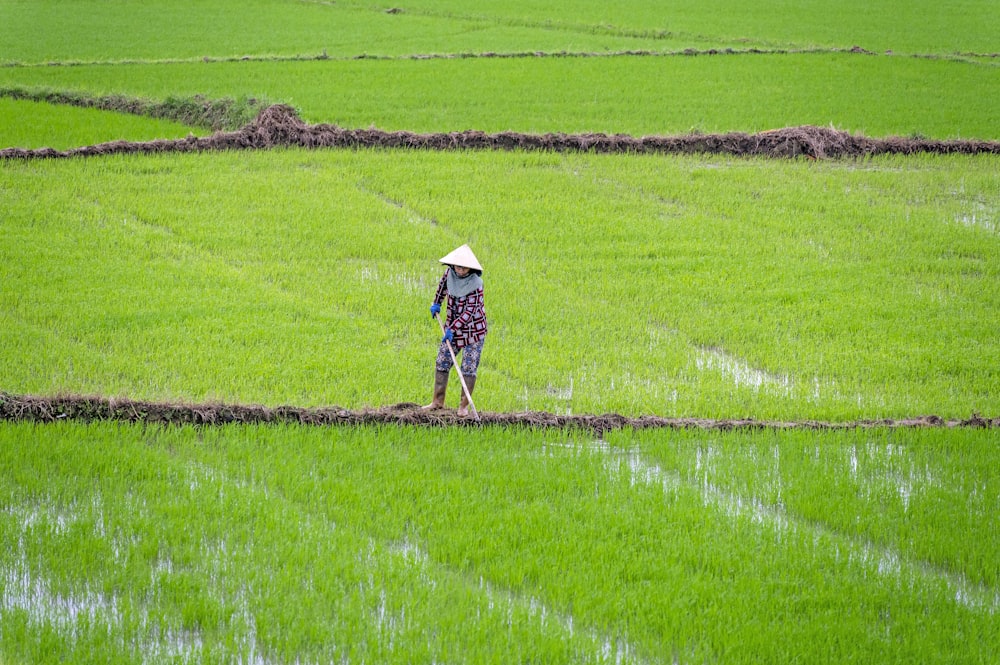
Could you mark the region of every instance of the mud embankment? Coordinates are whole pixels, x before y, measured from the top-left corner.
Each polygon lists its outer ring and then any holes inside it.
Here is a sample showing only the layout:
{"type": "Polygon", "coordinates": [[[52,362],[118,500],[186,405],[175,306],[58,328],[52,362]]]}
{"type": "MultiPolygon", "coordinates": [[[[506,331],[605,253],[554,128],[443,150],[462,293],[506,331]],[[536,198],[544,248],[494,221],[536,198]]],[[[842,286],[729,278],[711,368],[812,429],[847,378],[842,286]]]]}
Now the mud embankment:
{"type": "Polygon", "coordinates": [[[803,126],[754,133],[698,134],[636,137],[622,134],[528,134],[513,132],[489,133],[474,130],[446,133],[389,132],[376,129],[346,129],[330,124],[307,125],[288,105],[272,105],[262,110],[254,121],[233,132],[217,132],[210,136],[140,142],[117,141],[67,150],[6,148],[0,151],[0,159],[36,159],[86,157],[116,154],[141,154],[230,150],[255,150],[286,147],[313,148],[401,148],[421,150],[511,150],[565,152],[658,154],[687,154],[700,153],[781,158],[804,157],[814,159],[860,157],[884,154],[910,154],[923,153],[1000,154],[1000,141],[919,139],[898,137],[875,139],[827,128],[803,126]]]}
{"type": "Polygon", "coordinates": [[[80,421],[113,421],[150,424],[207,425],[242,424],[276,424],[289,423],[320,426],[347,426],[373,424],[407,425],[437,427],[462,426],[521,426],[535,428],[580,429],[591,431],[599,435],[608,430],[627,429],[782,430],[834,430],[888,428],[1000,428],[1000,418],[985,418],[975,414],[968,419],[947,420],[934,415],[900,419],[884,419],[835,422],[813,420],[781,421],[740,419],[669,418],[649,415],[632,417],[615,414],[589,415],[560,415],[544,412],[497,413],[481,412],[479,421],[472,416],[460,417],[453,408],[425,412],[417,404],[403,403],[384,407],[352,410],[335,407],[308,408],[291,406],[268,407],[257,405],[210,403],[194,404],[162,403],[90,396],[64,396],[48,397],[0,393],[0,420],[37,422],[80,421]]]}
{"type": "MultiPolygon", "coordinates": [[[[29,62],[11,60],[0,62],[0,68],[35,68],[140,65],[161,65],[195,63],[358,61],[464,60],[483,59],[543,59],[653,57],[657,58],[723,56],[818,55],[842,54],[971,62],[1000,58],[1000,53],[994,52],[909,53],[891,50],[875,51],[854,44],[850,47],[821,47],[799,48],[764,47],[735,48],[731,47],[668,49],[628,49],[593,51],[555,50],[428,52],[423,53],[385,54],[364,53],[351,55],[331,55],[324,49],[321,53],[280,55],[272,54],[250,54],[225,56],[211,55],[175,58],[130,58],[114,60],[52,60],[29,62]]],[[[640,37],[649,35],[635,34],[640,37]]]]}

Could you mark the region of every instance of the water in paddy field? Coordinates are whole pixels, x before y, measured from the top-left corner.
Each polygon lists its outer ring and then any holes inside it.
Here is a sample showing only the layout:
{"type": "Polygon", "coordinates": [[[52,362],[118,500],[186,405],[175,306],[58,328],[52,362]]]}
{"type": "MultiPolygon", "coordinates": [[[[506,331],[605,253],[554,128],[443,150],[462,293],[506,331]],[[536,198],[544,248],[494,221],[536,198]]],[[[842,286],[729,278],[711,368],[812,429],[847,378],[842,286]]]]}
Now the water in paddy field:
{"type": "MultiPolygon", "coordinates": [[[[0,512],[0,520],[6,520],[19,534],[17,543],[0,562],[0,627],[10,614],[25,617],[29,630],[47,629],[56,632],[71,649],[85,639],[90,642],[95,639],[123,654],[134,654],[137,663],[194,663],[203,661],[205,643],[200,629],[188,629],[163,617],[157,602],[162,585],[174,576],[192,572],[176,570],[170,556],[161,556],[152,564],[150,586],[139,591],[141,597],[130,596],[130,588],[106,593],[101,579],[88,580],[76,571],[62,571],[69,582],[58,583],[55,571],[47,570],[46,561],[36,555],[29,558],[25,539],[43,537],[52,547],[63,548],[61,540],[80,535],[80,528],[93,528],[93,536],[109,541],[113,567],[126,568],[128,550],[142,538],[141,534],[109,534],[105,528],[104,509],[99,495],[93,495],[91,503],[62,506],[48,498],[18,505],[10,505],[0,512]]],[[[261,665],[277,662],[265,656],[257,641],[255,620],[245,597],[238,600],[239,610],[229,621],[241,628],[239,638],[235,642],[231,662],[261,665]]],[[[217,475],[213,469],[192,465],[191,489],[210,481],[217,475]]],[[[204,565],[212,566],[225,556],[225,543],[206,546],[204,565]],[[209,550],[213,547],[219,550],[214,558],[209,550]]],[[[137,514],[144,512],[144,506],[126,501],[125,511],[137,514]]]]}
{"type": "MultiPolygon", "coordinates": [[[[274,659],[258,640],[257,620],[245,589],[234,598],[220,585],[218,576],[239,574],[226,568],[233,547],[224,540],[204,537],[197,563],[179,566],[162,551],[150,567],[150,584],[131,598],[128,588],[111,594],[93,589],[90,582],[73,579],[71,591],[58,591],[51,571],[46,571],[45,562],[29,561],[25,539],[38,536],[31,530],[41,528],[48,539],[59,540],[76,524],[105,523],[99,498],[90,507],[60,507],[53,501],[11,506],[0,513],[0,519],[11,521],[22,534],[15,551],[0,564],[0,626],[9,613],[25,617],[30,628],[54,630],[71,649],[83,639],[97,639],[123,653],[134,653],[136,662],[202,663],[208,641],[200,629],[187,629],[164,620],[156,601],[160,591],[174,575],[206,574],[211,580],[209,593],[235,612],[226,618],[236,636],[227,662],[261,665],[282,662],[306,663],[319,661],[274,659]]],[[[390,652],[405,653],[404,636],[412,636],[414,627],[407,595],[386,583],[401,571],[408,571],[416,582],[419,599],[433,598],[434,591],[450,573],[434,562],[416,541],[405,539],[387,544],[371,539],[356,552],[354,559],[367,573],[358,593],[367,600],[368,614],[357,619],[376,631],[380,645],[390,652]]],[[[623,664],[642,662],[627,639],[580,626],[570,614],[552,609],[538,596],[497,586],[481,579],[466,582],[481,598],[477,618],[491,624],[483,614],[505,617],[507,627],[532,625],[542,633],[571,639],[589,646],[592,655],[584,661],[623,664]]],[[[212,492],[265,491],[244,482],[231,480],[218,470],[198,463],[190,463],[185,483],[193,492],[211,484],[212,492]]],[[[126,547],[113,547],[115,564],[125,566],[126,547]]],[[[101,526],[94,529],[113,540],[101,526]]],[[[321,529],[335,530],[337,525],[325,525],[321,529]]]]}
{"type": "Polygon", "coordinates": [[[765,389],[784,396],[790,396],[793,389],[793,382],[791,377],[775,375],[752,367],[744,360],[728,354],[721,350],[712,348],[699,348],[695,360],[695,365],[699,371],[717,371],[732,381],[738,387],[746,387],[758,390],[765,389]]]}
{"type": "Polygon", "coordinates": [[[427,283],[423,276],[415,276],[393,272],[387,274],[381,273],[377,267],[367,266],[362,266],[359,273],[360,279],[364,282],[371,282],[398,287],[404,291],[410,293],[426,293],[433,290],[433,287],[427,283]]]}
{"type": "Polygon", "coordinates": [[[958,217],[958,221],[965,226],[970,227],[978,227],[994,233],[1000,231],[1000,224],[989,217],[982,214],[972,213],[958,217]]]}
{"type": "MultiPolygon", "coordinates": [[[[711,480],[718,475],[716,467],[724,458],[745,449],[722,446],[707,442],[695,450],[693,479],[685,479],[677,469],[665,469],[645,457],[639,449],[613,446],[602,438],[583,446],[576,444],[546,444],[541,451],[542,456],[571,456],[596,452],[605,458],[605,467],[612,479],[630,486],[656,487],[666,497],[685,491],[697,491],[706,510],[718,511],[733,520],[747,520],[770,532],[780,542],[802,534],[811,534],[814,547],[832,547],[837,560],[845,559],[851,565],[860,567],[867,576],[886,578],[897,582],[899,588],[912,589],[916,586],[945,587],[956,604],[973,610],[996,614],[1000,608],[1000,592],[970,582],[965,576],[916,559],[912,559],[890,547],[881,546],[862,537],[847,535],[818,522],[805,520],[786,510],[781,497],[780,477],[774,481],[778,485],[765,488],[768,495],[778,497],[774,503],[755,496],[737,493],[711,480]]],[[[867,475],[862,483],[866,493],[874,499],[886,482],[895,489],[904,511],[908,510],[912,495],[942,482],[928,469],[911,468],[905,475],[887,468],[884,473],[867,475]]],[[[890,458],[904,454],[905,450],[898,445],[869,443],[865,459],[890,458]]],[[[845,472],[858,476],[860,464],[856,445],[846,448],[845,472]]],[[[776,466],[780,458],[780,448],[776,445],[768,453],[776,466]]],[[[765,464],[766,460],[752,459],[754,465],[765,464]]],[[[816,455],[822,454],[817,446],[816,455]]]]}
{"type": "MultiPolygon", "coordinates": [[[[721,446],[708,437],[692,449],[685,469],[663,467],[637,447],[614,445],[603,439],[580,443],[547,443],[529,454],[549,458],[598,457],[606,481],[631,491],[658,492],[666,499],[681,493],[695,493],[705,511],[753,525],[780,542],[793,540],[809,542],[818,550],[834,551],[836,560],[873,578],[887,580],[907,594],[946,588],[955,605],[994,616],[1000,608],[1000,593],[969,582],[963,575],[932,566],[903,553],[798,517],[783,506],[780,474],[768,473],[760,488],[773,500],[732,490],[725,484],[722,469],[740,462],[762,469],[778,469],[783,452],[779,446],[721,446]]],[[[152,592],[141,599],[130,597],[128,589],[107,593],[99,581],[75,580],[75,584],[61,586],[44,561],[29,556],[25,541],[42,533],[55,544],[85,524],[94,537],[108,541],[114,564],[121,564],[130,544],[107,528],[101,496],[96,495],[87,502],[62,505],[48,497],[0,508],[0,522],[18,538],[0,564],[0,626],[11,613],[26,618],[29,627],[49,627],[72,646],[87,635],[106,634],[109,643],[136,656],[137,662],[199,662],[206,641],[199,629],[189,630],[157,618],[156,590],[176,575],[184,574],[168,555],[159,556],[150,568],[152,592]]],[[[412,607],[384,582],[387,570],[409,571],[425,597],[432,597],[446,573],[413,538],[385,544],[372,540],[357,551],[357,560],[371,573],[364,584],[371,614],[363,619],[378,628],[379,639],[402,650],[401,637],[412,624],[412,607]]],[[[548,604],[543,595],[506,588],[481,578],[467,582],[481,600],[476,621],[488,615],[507,617],[507,622],[526,621],[545,634],[584,640],[592,648],[593,660],[618,663],[643,662],[638,650],[627,638],[605,634],[576,620],[572,612],[548,604]]],[[[906,448],[889,443],[867,443],[815,449],[814,455],[855,480],[875,500],[889,486],[905,513],[920,493],[947,483],[931,469],[908,463],[906,448]]],[[[258,640],[257,619],[246,594],[233,599],[237,612],[230,618],[238,635],[231,661],[259,665],[280,661],[270,657],[258,640]]],[[[206,485],[219,492],[265,492],[264,488],[229,478],[213,467],[192,463],[183,482],[194,491],[206,485]]],[[[199,565],[217,575],[232,549],[224,539],[205,540],[199,565]]],[[[125,507],[125,512],[144,512],[139,501],[125,507]]],[[[224,593],[213,580],[211,593],[224,593]]]]}
{"type": "MultiPolygon", "coordinates": [[[[506,589],[491,583],[481,576],[475,586],[478,592],[486,601],[484,607],[477,609],[476,620],[482,619],[484,611],[506,617],[506,625],[511,626],[518,614],[544,631],[555,631],[571,638],[581,637],[591,645],[595,661],[620,665],[643,662],[637,655],[637,650],[627,639],[602,634],[595,630],[579,626],[572,614],[552,609],[537,595],[506,589]]],[[[435,564],[426,552],[408,539],[390,545],[389,550],[392,555],[399,558],[409,567],[418,570],[420,579],[432,588],[437,584],[434,572],[435,564]]],[[[386,595],[382,589],[378,607],[374,617],[377,624],[392,629],[405,619],[405,606],[400,614],[394,615],[387,610],[386,595]]],[[[369,544],[368,555],[374,562],[377,545],[374,541],[369,544]]]]}
{"type": "MultiPolygon", "coordinates": [[[[56,508],[53,503],[31,505],[9,506],[4,512],[5,518],[20,522],[21,532],[17,545],[0,567],[0,622],[9,612],[25,615],[29,626],[50,628],[72,645],[81,640],[83,631],[105,633],[109,644],[124,652],[137,648],[142,661],[194,662],[203,647],[199,633],[157,623],[147,612],[127,618],[121,594],[109,594],[94,588],[85,580],[81,588],[71,591],[57,590],[38,565],[29,565],[23,536],[29,529],[42,528],[55,538],[66,534],[69,527],[84,516],[72,510],[56,508]],[[126,626],[136,622],[144,636],[136,645],[126,626]]],[[[87,520],[93,519],[97,507],[96,530],[101,531],[102,520],[99,506],[89,506],[87,520]]],[[[116,546],[112,549],[118,554],[122,549],[116,546]]]]}

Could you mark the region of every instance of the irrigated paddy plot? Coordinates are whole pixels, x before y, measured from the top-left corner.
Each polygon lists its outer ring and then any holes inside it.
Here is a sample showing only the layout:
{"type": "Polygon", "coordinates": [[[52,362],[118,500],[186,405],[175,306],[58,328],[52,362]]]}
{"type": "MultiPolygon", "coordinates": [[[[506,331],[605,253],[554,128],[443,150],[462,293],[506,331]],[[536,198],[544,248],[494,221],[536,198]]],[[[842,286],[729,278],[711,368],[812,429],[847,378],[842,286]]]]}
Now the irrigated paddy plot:
{"type": "Polygon", "coordinates": [[[0,634],[14,659],[213,662],[441,662],[654,662],[850,660],[878,651],[886,662],[980,662],[998,648],[998,503],[996,435],[991,431],[784,433],[617,432],[600,441],[579,432],[276,427],[166,428],[99,424],[9,425],[0,428],[0,534],[12,547],[0,566],[0,634]]]}
{"type": "Polygon", "coordinates": [[[0,99],[0,138],[2,147],[48,147],[59,151],[80,146],[119,140],[153,140],[168,137],[181,138],[190,135],[206,135],[206,130],[183,125],[177,122],[117,113],[107,113],[98,110],[56,106],[38,102],[0,99]]]}
{"type": "Polygon", "coordinates": [[[408,0],[396,7],[359,0],[229,0],[128,3],[0,0],[0,663],[575,663],[684,665],[706,663],[993,663],[1000,646],[1000,160],[998,2],[910,0],[823,2],[492,2],[408,0]],[[482,421],[458,416],[455,381],[443,411],[427,411],[440,328],[427,314],[444,252],[468,242],[483,264],[490,329],[475,390],[482,421]],[[688,146],[670,153],[600,152],[649,141],[688,146]],[[689,154],[724,140],[754,144],[729,155],[689,154]],[[332,149],[318,135],[368,136],[332,149]]]}
{"type": "Polygon", "coordinates": [[[454,152],[280,150],[264,152],[109,157],[75,161],[6,163],[0,171],[0,199],[7,215],[0,245],[0,293],[5,300],[0,387],[16,394],[82,393],[143,399],[359,407],[423,401],[427,394],[437,327],[427,314],[441,248],[471,242],[489,266],[490,351],[484,356],[481,410],[676,416],[848,420],[884,417],[995,415],[996,410],[998,338],[988,332],[1000,309],[1000,241],[986,226],[964,221],[1000,217],[1000,178],[995,156],[909,156],[823,163],[705,157],[454,152]]]}
{"type": "Polygon", "coordinates": [[[864,0],[846,0],[834,6],[815,0],[792,4],[768,0],[752,3],[723,0],[706,7],[695,0],[682,0],[665,4],[636,0],[608,3],[589,0],[564,0],[557,5],[533,2],[471,2],[467,0],[411,0],[394,7],[365,0],[255,0],[251,3],[234,0],[173,0],[170,4],[138,3],[123,7],[96,0],[77,0],[71,13],[57,0],[38,0],[29,3],[7,2],[4,6],[7,29],[0,37],[0,63],[121,62],[257,56],[301,56],[354,57],[365,55],[459,54],[489,52],[601,52],[625,50],[680,51],[687,48],[849,48],[858,45],[870,51],[915,54],[995,53],[1000,10],[989,0],[966,0],[958,5],[945,5],[929,0],[888,0],[874,5],[864,0]]]}
{"type": "Polygon", "coordinates": [[[246,62],[108,65],[38,68],[0,68],[0,88],[86,92],[161,100],[173,95],[205,95],[211,99],[261,97],[294,105],[308,122],[330,122],[348,128],[421,131],[607,132],[639,136],[769,130],[800,125],[831,127],[869,136],[925,136],[944,139],[995,139],[1000,113],[991,100],[1000,95],[1000,68],[935,60],[837,53],[833,54],[798,54],[583,58],[466,58],[453,60],[246,62]]]}

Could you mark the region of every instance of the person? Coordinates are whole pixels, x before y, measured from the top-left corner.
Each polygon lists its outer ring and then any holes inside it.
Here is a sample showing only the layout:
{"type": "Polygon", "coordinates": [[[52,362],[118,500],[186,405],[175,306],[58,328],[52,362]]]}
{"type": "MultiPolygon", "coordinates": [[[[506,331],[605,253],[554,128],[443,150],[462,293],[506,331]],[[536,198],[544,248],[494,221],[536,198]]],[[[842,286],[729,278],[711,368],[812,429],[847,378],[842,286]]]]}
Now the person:
{"type": "MultiPolygon", "coordinates": [[[[439,409],[445,407],[445,399],[450,371],[454,364],[448,345],[451,344],[453,352],[462,356],[460,369],[470,396],[475,386],[478,367],[487,332],[487,326],[481,265],[468,245],[462,245],[438,261],[446,265],[446,270],[439,283],[430,309],[432,317],[437,317],[441,310],[441,304],[447,295],[447,321],[444,334],[437,353],[432,402],[422,408],[426,410],[439,409]]],[[[458,411],[459,416],[468,416],[469,399],[463,390],[458,411]]]]}

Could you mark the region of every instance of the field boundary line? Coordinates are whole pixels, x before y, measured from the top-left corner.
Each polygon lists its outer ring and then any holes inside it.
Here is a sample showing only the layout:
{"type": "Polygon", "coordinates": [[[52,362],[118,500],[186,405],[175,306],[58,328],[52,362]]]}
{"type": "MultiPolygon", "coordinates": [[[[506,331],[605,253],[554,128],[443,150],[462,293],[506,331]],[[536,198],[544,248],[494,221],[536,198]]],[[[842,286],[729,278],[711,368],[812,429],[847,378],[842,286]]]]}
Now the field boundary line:
{"type": "Polygon", "coordinates": [[[865,157],[883,154],[1000,154],[1000,141],[968,139],[939,140],[901,137],[871,138],[831,128],[804,126],[769,130],[751,134],[741,133],[637,136],[599,133],[569,134],[560,133],[532,134],[513,132],[489,133],[477,130],[443,133],[423,133],[369,129],[347,129],[331,124],[307,125],[290,105],[274,104],[260,111],[255,120],[235,132],[217,132],[207,137],[190,136],[180,139],[161,139],[143,142],[115,141],[61,151],[50,148],[33,149],[13,148],[0,149],[0,160],[90,157],[117,154],[141,154],[285,148],[326,149],[362,149],[367,148],[448,151],[490,151],[569,152],[603,154],[715,154],[750,157],[827,159],[865,157]]]}
{"type": "Polygon", "coordinates": [[[615,58],[648,57],[655,58],[715,56],[800,55],[825,55],[848,54],[885,57],[926,59],[993,66],[990,60],[1000,59],[1000,53],[955,52],[951,53],[897,53],[890,49],[882,52],[868,50],[856,44],[850,47],[770,48],[753,47],[745,48],[720,47],[704,48],[687,48],[671,50],[645,49],[625,49],[602,51],[537,50],[521,51],[474,51],[398,54],[381,54],[329,55],[325,50],[319,54],[205,56],[153,59],[131,58],[116,60],[75,60],[32,62],[8,61],[0,63],[0,68],[15,69],[27,69],[59,67],[166,65],[204,63],[275,62],[308,62],[321,61],[342,62],[365,61],[397,61],[559,58],[615,58]]]}
{"type": "Polygon", "coordinates": [[[967,419],[944,419],[936,414],[894,419],[868,419],[840,422],[807,419],[791,421],[726,418],[664,417],[652,415],[628,416],[617,414],[586,415],[561,415],[545,412],[506,412],[480,413],[481,421],[459,416],[451,408],[427,412],[414,403],[403,403],[382,407],[370,407],[352,410],[336,406],[323,407],[267,406],[217,402],[193,403],[143,401],[119,397],[68,395],[44,396],[15,394],[0,392],[0,421],[20,421],[44,423],[68,420],[85,422],[106,421],[152,424],[201,425],[252,424],[297,424],[318,426],[403,425],[435,427],[470,426],[521,426],[545,429],[574,429],[589,430],[601,437],[605,431],[625,429],[724,430],[817,430],[963,428],[1000,429],[1000,417],[984,417],[974,413],[967,419]]]}

